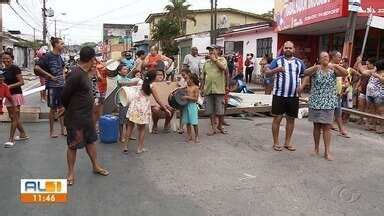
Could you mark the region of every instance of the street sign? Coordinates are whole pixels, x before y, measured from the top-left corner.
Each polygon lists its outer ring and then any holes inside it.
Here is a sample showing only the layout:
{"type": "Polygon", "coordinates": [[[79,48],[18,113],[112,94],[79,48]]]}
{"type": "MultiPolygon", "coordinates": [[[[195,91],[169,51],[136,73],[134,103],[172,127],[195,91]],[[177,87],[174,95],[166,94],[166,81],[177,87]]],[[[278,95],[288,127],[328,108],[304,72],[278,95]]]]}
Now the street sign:
{"type": "Polygon", "coordinates": [[[360,10],[361,4],[361,0],[349,0],[348,9],[348,11],[357,12],[361,11],[360,10]]]}
{"type": "Polygon", "coordinates": [[[370,23],[370,26],[376,28],[380,29],[384,29],[384,17],[374,16],[373,15],[370,23]]]}

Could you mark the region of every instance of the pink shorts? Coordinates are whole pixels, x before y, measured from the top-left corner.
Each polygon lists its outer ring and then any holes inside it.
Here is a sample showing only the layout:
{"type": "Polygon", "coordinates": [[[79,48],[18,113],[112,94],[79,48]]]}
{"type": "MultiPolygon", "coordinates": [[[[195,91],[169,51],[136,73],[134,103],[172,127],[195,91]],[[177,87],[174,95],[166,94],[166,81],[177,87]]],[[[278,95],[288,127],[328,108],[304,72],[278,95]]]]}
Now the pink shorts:
{"type": "MultiPolygon", "coordinates": [[[[16,95],[12,95],[12,97],[16,106],[20,106],[24,105],[24,98],[22,94],[14,94],[16,95]]],[[[12,105],[6,98],[5,102],[5,106],[7,107],[11,107],[12,105]]]]}
{"type": "Polygon", "coordinates": [[[41,86],[45,85],[46,83],[46,79],[43,77],[38,77],[40,78],[40,82],[41,86]]]}

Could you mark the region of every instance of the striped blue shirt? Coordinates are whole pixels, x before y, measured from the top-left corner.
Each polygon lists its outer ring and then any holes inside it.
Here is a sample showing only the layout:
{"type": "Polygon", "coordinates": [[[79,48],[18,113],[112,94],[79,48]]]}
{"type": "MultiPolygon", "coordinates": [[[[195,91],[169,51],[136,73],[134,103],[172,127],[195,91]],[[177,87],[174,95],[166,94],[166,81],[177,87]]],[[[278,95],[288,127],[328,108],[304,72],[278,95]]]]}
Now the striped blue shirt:
{"type": "Polygon", "coordinates": [[[296,97],[298,96],[297,92],[300,84],[300,79],[304,74],[305,66],[301,60],[297,58],[293,57],[292,59],[288,60],[284,56],[280,56],[273,60],[270,66],[270,70],[274,69],[278,67],[284,67],[286,72],[281,72],[274,75],[274,82],[273,95],[277,96],[286,97],[296,97]]]}

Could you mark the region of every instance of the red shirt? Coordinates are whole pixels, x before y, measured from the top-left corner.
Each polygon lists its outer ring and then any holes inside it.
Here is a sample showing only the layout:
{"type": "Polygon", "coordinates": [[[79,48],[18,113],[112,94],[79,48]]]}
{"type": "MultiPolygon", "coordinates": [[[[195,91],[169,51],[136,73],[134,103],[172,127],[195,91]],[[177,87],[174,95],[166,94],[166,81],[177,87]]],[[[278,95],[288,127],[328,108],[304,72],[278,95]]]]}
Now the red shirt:
{"type": "Polygon", "coordinates": [[[13,100],[9,89],[7,85],[3,83],[4,84],[0,84],[0,115],[3,114],[3,102],[4,98],[7,98],[13,105],[13,100]]]}
{"type": "Polygon", "coordinates": [[[156,70],[157,65],[158,61],[162,59],[162,56],[158,54],[154,56],[150,55],[148,55],[148,63],[147,68],[148,66],[148,71],[155,70],[156,70]]]}
{"type": "Polygon", "coordinates": [[[105,67],[102,63],[97,63],[97,64],[96,68],[101,77],[101,79],[98,84],[98,88],[101,94],[102,93],[106,93],[107,89],[107,73],[108,73],[106,68],[105,67]]]}

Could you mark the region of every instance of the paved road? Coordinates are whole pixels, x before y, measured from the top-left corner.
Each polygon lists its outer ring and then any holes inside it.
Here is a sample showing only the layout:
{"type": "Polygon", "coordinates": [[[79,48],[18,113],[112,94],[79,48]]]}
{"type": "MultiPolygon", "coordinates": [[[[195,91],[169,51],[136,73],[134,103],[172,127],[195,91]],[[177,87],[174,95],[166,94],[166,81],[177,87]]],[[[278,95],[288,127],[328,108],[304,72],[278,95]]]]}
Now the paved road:
{"type": "MultiPolygon", "coordinates": [[[[200,145],[185,144],[179,135],[150,135],[146,137],[146,146],[150,151],[138,157],[134,152],[134,145],[130,146],[130,153],[126,155],[121,154],[117,145],[98,144],[100,162],[112,172],[108,178],[92,175],[90,164],[84,150],[78,153],[76,183],[69,190],[69,200],[68,204],[44,205],[25,205],[20,203],[18,199],[21,178],[60,178],[65,176],[66,167],[65,158],[66,145],[64,138],[53,140],[46,136],[47,123],[26,124],[26,128],[33,139],[19,143],[12,149],[0,148],[0,215],[5,216],[33,215],[40,216],[47,215],[106,216],[134,215],[177,216],[219,215],[229,216],[246,215],[278,216],[283,215],[305,216],[342,215],[352,216],[357,215],[382,216],[384,211],[384,138],[355,128],[351,129],[353,138],[347,139],[334,135],[333,145],[335,161],[329,162],[321,158],[309,156],[308,151],[312,148],[311,125],[305,119],[298,122],[294,137],[298,150],[294,153],[286,151],[276,153],[271,149],[270,118],[245,119],[228,119],[232,126],[228,129],[231,134],[212,137],[202,136],[200,145]]],[[[1,124],[0,129],[0,142],[4,142],[8,129],[8,124],[1,124]]],[[[207,131],[208,121],[201,120],[201,131],[207,131]]]]}

